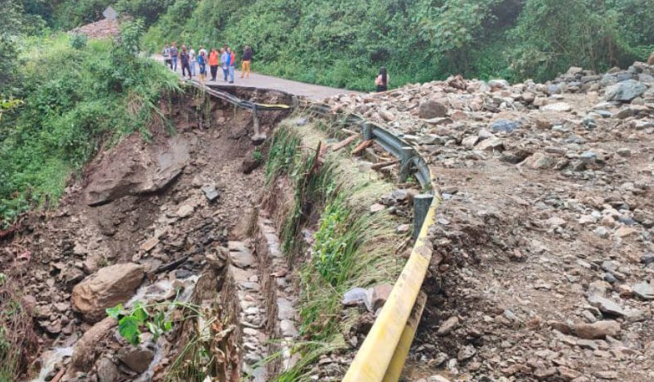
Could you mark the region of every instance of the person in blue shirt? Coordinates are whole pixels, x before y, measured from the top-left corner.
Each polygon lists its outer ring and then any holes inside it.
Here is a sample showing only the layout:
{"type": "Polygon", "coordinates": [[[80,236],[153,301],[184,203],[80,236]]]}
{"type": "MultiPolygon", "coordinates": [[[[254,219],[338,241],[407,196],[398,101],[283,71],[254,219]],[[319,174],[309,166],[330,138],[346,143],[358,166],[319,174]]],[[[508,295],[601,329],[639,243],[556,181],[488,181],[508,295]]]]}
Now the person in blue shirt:
{"type": "Polygon", "coordinates": [[[230,56],[227,50],[229,50],[228,49],[227,45],[221,49],[221,65],[223,72],[224,77],[224,81],[227,82],[228,79],[229,61],[230,56]]]}

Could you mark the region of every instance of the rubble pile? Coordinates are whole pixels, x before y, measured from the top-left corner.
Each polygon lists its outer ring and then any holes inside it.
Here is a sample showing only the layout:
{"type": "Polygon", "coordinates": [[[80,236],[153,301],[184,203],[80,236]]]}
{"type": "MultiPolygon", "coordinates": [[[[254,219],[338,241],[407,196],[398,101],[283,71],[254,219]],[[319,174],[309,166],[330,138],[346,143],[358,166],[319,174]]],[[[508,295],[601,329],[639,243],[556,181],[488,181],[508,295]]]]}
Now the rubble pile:
{"type": "Polygon", "coordinates": [[[452,77],[447,80],[403,87],[389,92],[366,95],[341,95],[324,100],[335,110],[357,113],[384,125],[414,144],[430,162],[443,198],[432,233],[436,255],[425,288],[430,297],[412,351],[407,372],[409,380],[494,381],[590,381],[623,380],[638,382],[654,381],[654,242],[654,66],[637,62],[627,70],[615,69],[600,75],[576,67],[545,85],[531,81],[512,85],[503,80],[481,81],[452,77]]]}
{"type": "Polygon", "coordinates": [[[119,26],[118,22],[107,19],[104,19],[99,21],[92,23],[73,29],[70,33],[75,34],[81,34],[85,35],[90,38],[99,39],[111,38],[119,36],[120,32],[119,26]]]}

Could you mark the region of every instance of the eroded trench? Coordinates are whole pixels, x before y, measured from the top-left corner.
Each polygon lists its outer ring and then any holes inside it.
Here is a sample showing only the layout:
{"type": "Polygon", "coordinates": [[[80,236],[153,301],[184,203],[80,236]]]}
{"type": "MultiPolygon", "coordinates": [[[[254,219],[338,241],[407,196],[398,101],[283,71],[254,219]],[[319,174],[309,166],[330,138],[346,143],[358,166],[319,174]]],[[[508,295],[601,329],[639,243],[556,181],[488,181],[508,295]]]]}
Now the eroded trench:
{"type": "MultiPolygon", "coordinates": [[[[22,303],[34,312],[39,343],[25,381],[188,381],[201,380],[232,381],[245,380],[264,381],[294,361],[285,340],[298,336],[294,302],[298,295],[280,248],[274,212],[261,206],[266,170],[261,166],[266,145],[254,146],[252,113],[197,93],[169,100],[161,106],[174,124],[155,123],[148,138],[137,132],[99,155],[86,169],[81,180],[72,184],[55,213],[29,215],[4,247],[3,268],[11,271],[9,276],[22,279],[23,290],[22,303]],[[122,304],[113,316],[105,310],[122,304]],[[137,320],[140,333],[135,334],[132,320],[137,320]]],[[[288,95],[271,91],[238,90],[240,98],[267,104],[291,104],[288,95]]],[[[259,114],[260,127],[268,136],[288,111],[270,111],[259,114]]]]}

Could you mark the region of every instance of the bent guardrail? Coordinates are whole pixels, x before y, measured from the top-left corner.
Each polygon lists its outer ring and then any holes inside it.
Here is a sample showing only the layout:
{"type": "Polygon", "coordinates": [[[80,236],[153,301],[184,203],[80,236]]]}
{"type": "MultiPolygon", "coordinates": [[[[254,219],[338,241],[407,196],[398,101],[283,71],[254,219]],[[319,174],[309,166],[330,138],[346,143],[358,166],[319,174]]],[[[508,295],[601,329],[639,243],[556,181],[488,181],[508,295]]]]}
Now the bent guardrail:
{"type": "Polygon", "coordinates": [[[380,313],[363,343],[342,382],[398,382],[422,314],[426,297],[420,291],[432,257],[433,248],[428,236],[429,228],[434,224],[436,212],[441,200],[434,186],[434,177],[427,163],[417,150],[407,142],[386,129],[354,114],[339,115],[334,113],[328,105],[313,102],[304,99],[293,105],[262,105],[244,101],[226,92],[209,88],[197,82],[192,82],[193,86],[199,87],[212,96],[241,107],[253,110],[256,119],[256,110],[280,110],[295,107],[301,107],[324,118],[338,118],[338,122],[346,126],[359,126],[364,140],[373,140],[398,159],[401,164],[400,179],[404,180],[414,174],[424,190],[432,193],[418,196],[415,200],[416,241],[409,258],[380,313]]]}

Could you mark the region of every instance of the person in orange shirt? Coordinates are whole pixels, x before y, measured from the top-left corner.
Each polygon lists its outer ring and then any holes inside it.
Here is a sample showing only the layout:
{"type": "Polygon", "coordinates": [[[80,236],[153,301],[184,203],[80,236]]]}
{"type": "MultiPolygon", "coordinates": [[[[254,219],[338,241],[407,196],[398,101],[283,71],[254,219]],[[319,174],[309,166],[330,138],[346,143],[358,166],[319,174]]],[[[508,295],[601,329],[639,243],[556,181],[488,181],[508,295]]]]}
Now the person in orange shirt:
{"type": "Polygon", "coordinates": [[[216,81],[217,71],[218,71],[219,59],[219,55],[215,47],[213,49],[212,47],[209,57],[209,63],[211,75],[211,81],[216,81]]]}

